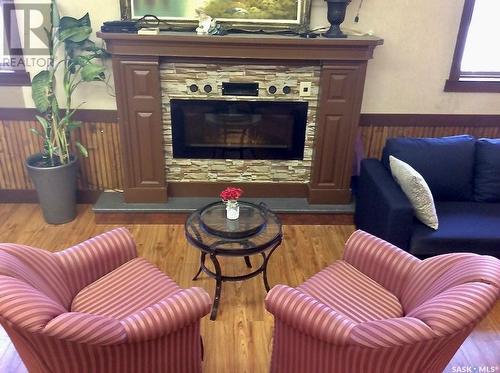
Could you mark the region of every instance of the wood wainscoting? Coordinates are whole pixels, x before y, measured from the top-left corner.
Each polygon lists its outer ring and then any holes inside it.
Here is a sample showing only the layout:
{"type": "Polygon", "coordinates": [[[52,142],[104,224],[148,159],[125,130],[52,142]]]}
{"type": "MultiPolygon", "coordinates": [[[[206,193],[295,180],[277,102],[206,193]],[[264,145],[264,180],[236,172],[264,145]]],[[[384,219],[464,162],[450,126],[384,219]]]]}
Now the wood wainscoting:
{"type": "MultiPolygon", "coordinates": [[[[122,165],[116,111],[92,110],[83,110],[76,114],[75,119],[82,121],[82,127],[73,134],[88,148],[89,157],[80,159],[80,171],[78,183],[80,201],[90,202],[98,197],[98,193],[103,190],[121,190],[123,183],[122,165]]],[[[0,202],[31,202],[36,201],[36,194],[32,183],[26,171],[24,163],[26,158],[40,150],[40,142],[36,135],[31,132],[30,128],[39,128],[38,124],[34,119],[37,112],[33,109],[0,109],[0,202]]]]}
{"type": "MultiPolygon", "coordinates": [[[[476,137],[500,138],[500,115],[443,115],[421,114],[362,114],[360,121],[360,134],[363,144],[364,157],[372,157],[379,158],[387,138],[401,136],[424,137],[436,137],[463,134],[469,134],[476,137]]],[[[83,122],[82,128],[75,134],[89,148],[89,158],[81,159],[81,168],[79,181],[80,201],[93,202],[100,191],[107,190],[123,190],[122,158],[120,151],[120,139],[116,111],[108,110],[82,110],[77,113],[77,119],[83,122]]],[[[39,149],[38,139],[29,129],[38,126],[33,119],[36,113],[35,109],[0,109],[0,202],[33,202],[37,199],[24,167],[24,160],[39,149]]],[[[194,183],[169,183],[169,195],[174,197],[199,196],[201,190],[203,195],[213,195],[222,185],[210,186],[205,183],[194,183]]],[[[278,189],[274,183],[263,185],[255,185],[258,196],[275,196],[278,191],[285,192],[288,197],[306,197],[306,185],[294,184],[280,184],[278,189]]]]}
{"type": "Polygon", "coordinates": [[[477,138],[483,137],[490,138],[500,138],[500,115],[458,115],[426,114],[362,114],[360,121],[360,135],[362,140],[364,153],[362,157],[369,158],[381,158],[383,148],[387,139],[393,137],[438,137],[468,134],[477,138]]]}

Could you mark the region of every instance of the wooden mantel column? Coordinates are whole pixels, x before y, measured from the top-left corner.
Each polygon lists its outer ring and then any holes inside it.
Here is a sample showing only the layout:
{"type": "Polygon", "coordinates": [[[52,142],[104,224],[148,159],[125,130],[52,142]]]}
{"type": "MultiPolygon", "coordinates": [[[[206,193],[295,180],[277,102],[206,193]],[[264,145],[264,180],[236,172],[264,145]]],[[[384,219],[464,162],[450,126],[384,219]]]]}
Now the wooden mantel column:
{"type": "Polygon", "coordinates": [[[163,144],[159,56],[123,56],[113,55],[113,65],[120,132],[122,147],[121,151],[123,160],[124,174],[124,198],[126,202],[167,202],[167,193],[163,144]]]}
{"type": "Polygon", "coordinates": [[[300,37],[255,35],[200,36],[193,33],[172,32],[156,35],[118,34],[97,32],[98,36],[106,41],[108,51],[112,54],[124,165],[126,202],[163,202],[167,200],[167,189],[162,131],[162,113],[159,68],[161,58],[171,61],[188,59],[194,62],[224,62],[232,64],[254,62],[273,65],[282,64],[304,64],[321,66],[320,93],[311,179],[308,185],[308,198],[311,203],[347,203],[351,200],[350,181],[354,152],[354,143],[357,132],[367,64],[376,46],[383,44],[383,40],[375,37],[351,37],[344,39],[304,39],[300,37]]]}
{"type": "Polygon", "coordinates": [[[321,72],[319,105],[317,119],[317,130],[315,140],[312,172],[309,187],[309,202],[313,204],[318,203],[348,203],[351,199],[350,185],[353,168],[354,146],[359,120],[367,62],[328,63],[323,65],[321,72]]]}

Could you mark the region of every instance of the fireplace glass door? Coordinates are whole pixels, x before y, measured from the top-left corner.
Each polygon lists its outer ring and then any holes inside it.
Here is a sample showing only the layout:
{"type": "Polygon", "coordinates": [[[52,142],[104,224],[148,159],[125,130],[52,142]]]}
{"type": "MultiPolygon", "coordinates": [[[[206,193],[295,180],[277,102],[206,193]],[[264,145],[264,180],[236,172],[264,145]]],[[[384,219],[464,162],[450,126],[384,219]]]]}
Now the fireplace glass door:
{"type": "Polygon", "coordinates": [[[308,102],[274,101],[243,101],[174,99],[170,101],[172,121],[173,151],[174,158],[213,159],[265,159],[298,160],[303,158],[308,102]]]}

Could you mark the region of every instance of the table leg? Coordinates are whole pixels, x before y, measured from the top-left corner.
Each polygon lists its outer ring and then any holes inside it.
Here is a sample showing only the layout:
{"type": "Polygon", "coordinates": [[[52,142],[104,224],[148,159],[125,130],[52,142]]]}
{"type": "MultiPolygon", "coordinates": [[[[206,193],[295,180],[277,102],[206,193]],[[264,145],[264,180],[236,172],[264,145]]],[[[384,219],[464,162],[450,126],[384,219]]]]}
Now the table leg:
{"type": "Polygon", "coordinates": [[[264,258],[263,269],[263,279],[265,288],[268,293],[270,289],[270,288],[267,277],[267,268],[268,262],[271,256],[276,249],[281,243],[280,241],[279,243],[274,246],[269,252],[266,257],[265,253],[261,253],[264,258]]]}
{"type": "Polygon", "coordinates": [[[221,268],[215,254],[210,254],[210,258],[214,264],[216,276],[216,287],[213,305],[212,304],[212,309],[210,319],[215,321],[217,314],[220,301],[222,282],[221,268]]]}
{"type": "MultiPolygon", "coordinates": [[[[248,249],[254,246],[253,245],[250,240],[244,240],[246,241],[242,241],[241,244],[245,249],[248,249]]],[[[244,259],[246,264],[248,268],[252,268],[252,265],[249,256],[245,256],[244,259]]]]}
{"type": "Polygon", "coordinates": [[[249,256],[245,256],[245,258],[244,256],[245,262],[248,268],[252,268],[252,266],[249,256]]]}
{"type": "Polygon", "coordinates": [[[202,266],[204,263],[206,255],[206,253],[202,252],[200,258],[200,264],[199,269],[195,276],[194,276],[192,280],[194,281],[198,279],[198,277],[202,271],[202,266]]]}

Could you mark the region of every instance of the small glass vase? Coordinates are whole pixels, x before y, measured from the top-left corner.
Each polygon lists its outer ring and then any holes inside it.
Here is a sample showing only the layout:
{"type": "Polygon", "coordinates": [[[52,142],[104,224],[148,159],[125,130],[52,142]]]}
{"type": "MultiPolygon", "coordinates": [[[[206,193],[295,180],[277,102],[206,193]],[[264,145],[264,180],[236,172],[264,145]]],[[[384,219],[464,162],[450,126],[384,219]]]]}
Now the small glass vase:
{"type": "Polygon", "coordinates": [[[239,217],[239,205],[237,201],[235,200],[230,200],[226,202],[226,215],[227,219],[232,220],[237,220],[239,217]]]}

